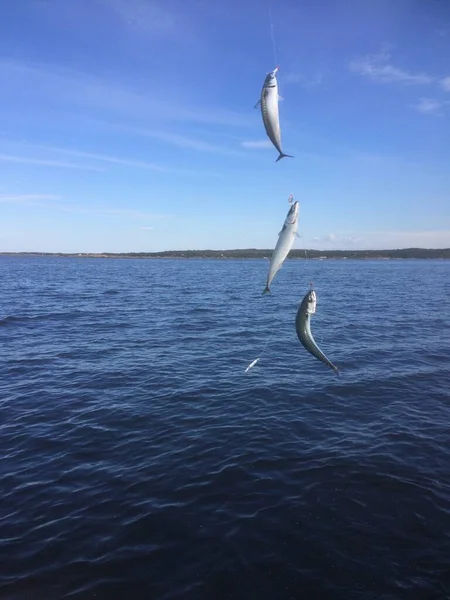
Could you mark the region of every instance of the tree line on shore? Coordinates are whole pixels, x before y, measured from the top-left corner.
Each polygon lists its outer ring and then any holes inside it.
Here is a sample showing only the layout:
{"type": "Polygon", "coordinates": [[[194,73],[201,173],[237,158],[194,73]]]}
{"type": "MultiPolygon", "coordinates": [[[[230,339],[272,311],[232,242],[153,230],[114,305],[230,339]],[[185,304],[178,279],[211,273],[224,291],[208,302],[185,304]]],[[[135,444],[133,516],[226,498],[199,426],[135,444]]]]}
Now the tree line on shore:
{"type": "MultiPolygon", "coordinates": [[[[35,252],[4,252],[0,254],[10,256],[45,256],[78,257],[119,258],[204,258],[235,259],[255,259],[270,258],[273,249],[233,249],[231,250],[181,250],[156,252],[96,253],[57,253],[35,252]]],[[[440,249],[407,248],[405,249],[377,250],[328,250],[292,249],[287,259],[450,259],[450,248],[440,249]]]]}

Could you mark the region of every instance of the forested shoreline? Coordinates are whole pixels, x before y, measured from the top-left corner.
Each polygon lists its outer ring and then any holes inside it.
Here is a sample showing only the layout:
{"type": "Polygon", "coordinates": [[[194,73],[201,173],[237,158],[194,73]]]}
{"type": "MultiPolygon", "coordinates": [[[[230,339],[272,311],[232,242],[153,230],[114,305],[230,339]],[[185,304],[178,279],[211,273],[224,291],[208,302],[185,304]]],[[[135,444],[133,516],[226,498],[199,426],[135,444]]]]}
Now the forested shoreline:
{"type": "MultiPolygon", "coordinates": [[[[35,252],[0,252],[0,256],[36,256],[59,257],[102,258],[140,258],[144,259],[161,258],[178,258],[182,259],[199,258],[238,259],[257,259],[270,258],[273,249],[233,249],[231,250],[184,250],[153,252],[95,253],[57,253],[35,252]]],[[[328,250],[292,249],[287,259],[388,259],[450,259],[450,248],[440,249],[408,248],[404,249],[378,250],[328,250]]]]}

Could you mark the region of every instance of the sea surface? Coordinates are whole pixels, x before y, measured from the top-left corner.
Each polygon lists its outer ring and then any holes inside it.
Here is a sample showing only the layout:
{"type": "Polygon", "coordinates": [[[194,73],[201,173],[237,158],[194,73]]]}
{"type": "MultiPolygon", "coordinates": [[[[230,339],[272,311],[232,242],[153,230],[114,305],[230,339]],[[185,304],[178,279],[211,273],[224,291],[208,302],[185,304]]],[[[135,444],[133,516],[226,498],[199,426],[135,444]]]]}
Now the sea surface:
{"type": "Polygon", "coordinates": [[[0,266],[0,600],[106,599],[217,600],[429,600],[450,598],[450,261],[416,260],[365,261],[287,260],[272,284],[272,296],[262,296],[268,265],[266,260],[169,260],[1,257],[0,266]],[[297,339],[294,323],[298,306],[311,281],[319,298],[311,329],[320,347],[341,370],[341,377],[308,354],[297,339]],[[259,356],[257,364],[245,374],[247,365],[259,356]]]}

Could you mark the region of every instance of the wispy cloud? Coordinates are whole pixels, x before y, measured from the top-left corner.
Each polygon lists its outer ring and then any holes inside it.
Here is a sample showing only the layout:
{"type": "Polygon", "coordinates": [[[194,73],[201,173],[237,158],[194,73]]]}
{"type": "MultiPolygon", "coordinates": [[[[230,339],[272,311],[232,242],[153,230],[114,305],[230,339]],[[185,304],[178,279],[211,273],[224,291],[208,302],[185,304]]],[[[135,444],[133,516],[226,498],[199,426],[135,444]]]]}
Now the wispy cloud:
{"type": "Polygon", "coordinates": [[[245,141],[241,142],[241,144],[244,148],[255,149],[264,149],[271,148],[272,144],[269,140],[257,140],[253,141],[245,141]]]}
{"type": "Polygon", "coordinates": [[[290,84],[298,84],[305,88],[313,88],[318,86],[322,84],[324,80],[324,76],[322,72],[318,71],[313,75],[309,77],[305,75],[299,73],[293,72],[288,72],[279,80],[283,83],[290,84]]]}
{"type": "Polygon", "coordinates": [[[349,68],[353,72],[366,77],[375,82],[382,83],[400,83],[416,85],[422,85],[434,83],[435,78],[425,73],[412,73],[397,67],[390,63],[391,56],[385,49],[377,54],[364,56],[350,61],[349,68]]]}
{"type": "Polygon", "coordinates": [[[146,93],[138,92],[126,86],[90,75],[69,69],[48,65],[25,64],[3,59],[0,63],[0,79],[8,83],[8,94],[12,90],[18,90],[22,93],[24,86],[29,90],[34,102],[41,101],[44,106],[57,106],[66,109],[87,109],[91,111],[100,110],[102,114],[109,113],[128,117],[137,120],[145,118],[145,122],[159,125],[162,120],[189,121],[198,123],[242,127],[249,127],[249,120],[247,116],[230,110],[211,108],[196,104],[195,98],[189,107],[189,98],[179,99],[179,95],[172,90],[159,87],[157,95],[152,88],[146,93]]]}
{"type": "Polygon", "coordinates": [[[439,248],[450,247],[450,231],[446,230],[424,230],[420,231],[387,231],[371,232],[367,234],[367,238],[372,241],[373,247],[381,248],[387,244],[392,248],[418,247],[425,248],[439,248]]]}
{"type": "Polygon", "coordinates": [[[95,171],[104,171],[104,169],[96,166],[87,165],[83,165],[71,162],[31,157],[17,156],[0,154],[0,161],[4,161],[22,164],[27,164],[39,166],[45,166],[59,168],[77,169],[95,171]]]}
{"type": "Polygon", "coordinates": [[[121,209],[105,207],[89,208],[78,205],[65,205],[57,206],[53,205],[52,208],[57,208],[66,212],[101,215],[106,216],[112,216],[142,219],[160,220],[163,219],[173,219],[174,215],[170,214],[154,213],[150,213],[135,209],[121,209]]]}
{"type": "Polygon", "coordinates": [[[442,28],[437,28],[435,31],[438,37],[443,38],[447,37],[450,33],[450,28],[440,27],[442,28]]]}
{"type": "MultiPolygon", "coordinates": [[[[236,139],[236,135],[229,132],[225,132],[214,133],[216,139],[226,139],[227,143],[213,143],[200,138],[160,129],[151,129],[144,127],[130,125],[125,121],[110,120],[87,117],[81,117],[76,120],[84,127],[101,131],[116,132],[133,136],[154,139],[177,147],[200,152],[211,153],[242,157],[247,155],[235,149],[236,139]]],[[[206,131],[211,135],[211,129],[206,131]]],[[[89,156],[85,152],[84,156],[89,156]]],[[[102,158],[108,158],[103,155],[102,158]]],[[[91,153],[91,157],[95,156],[91,153]]],[[[96,158],[100,158],[99,154],[96,158]]]]}
{"type": "Polygon", "coordinates": [[[382,231],[353,232],[339,233],[332,233],[311,238],[305,241],[310,247],[320,249],[326,248],[333,249],[394,249],[415,247],[422,248],[446,248],[450,247],[450,231],[446,230],[399,231],[380,230],[382,231]]]}
{"type": "Polygon", "coordinates": [[[198,139],[178,134],[155,130],[139,129],[117,126],[123,131],[134,134],[159,140],[166,143],[182,148],[190,149],[195,151],[213,153],[234,156],[243,156],[243,153],[219,144],[215,144],[198,139]]]}
{"type": "Polygon", "coordinates": [[[450,77],[445,77],[447,78],[443,78],[440,83],[442,87],[445,91],[450,92],[450,77]]]}
{"type": "Polygon", "coordinates": [[[336,246],[350,246],[356,244],[359,240],[358,236],[352,235],[345,235],[333,233],[330,233],[325,235],[312,238],[313,241],[328,245],[330,244],[336,246]]]}
{"type": "Polygon", "coordinates": [[[111,163],[126,166],[146,169],[160,171],[169,171],[165,167],[144,161],[129,159],[108,155],[86,152],[77,150],[58,147],[44,146],[38,146],[42,149],[49,151],[68,154],[82,158],[111,163]]]}
{"type": "MultiPolygon", "coordinates": [[[[140,160],[89,152],[70,148],[57,147],[31,143],[21,143],[8,140],[4,140],[2,145],[8,144],[13,146],[17,153],[17,148],[30,150],[31,149],[36,152],[48,154],[62,154],[85,159],[96,162],[100,162],[109,163],[126,167],[144,169],[169,174],[185,175],[189,176],[201,174],[204,176],[220,176],[221,174],[213,171],[177,168],[169,166],[164,166],[140,160]]],[[[29,157],[0,154],[0,160],[43,166],[75,168],[97,171],[105,171],[107,167],[101,167],[95,164],[83,165],[52,158],[29,157]]]]}
{"type": "MultiPolygon", "coordinates": [[[[371,55],[356,59],[350,62],[349,66],[350,70],[358,74],[366,77],[375,82],[384,84],[391,83],[396,83],[410,85],[433,85],[433,87],[450,92],[450,77],[440,78],[424,73],[414,73],[403,70],[393,65],[390,61],[391,57],[387,50],[383,49],[379,54],[371,55]]],[[[438,116],[442,116],[442,109],[450,105],[450,101],[426,97],[421,97],[418,101],[410,105],[414,109],[424,114],[438,116]]]]}
{"type": "MultiPolygon", "coordinates": [[[[174,219],[175,215],[168,213],[154,213],[128,207],[126,208],[120,208],[105,206],[99,206],[95,207],[92,203],[88,206],[67,203],[66,198],[53,194],[0,194],[0,203],[7,203],[45,208],[64,212],[108,216],[138,219],[155,220],[174,219]]],[[[152,226],[142,226],[141,229],[151,230],[152,226]]]]}
{"type": "Polygon", "coordinates": [[[124,26],[133,32],[145,34],[146,36],[170,38],[176,40],[180,40],[180,33],[184,40],[187,34],[192,37],[192,30],[191,22],[180,8],[184,5],[179,5],[176,10],[171,10],[170,4],[167,0],[163,1],[147,0],[99,0],[100,4],[120,18],[124,26]]]}
{"type": "Polygon", "coordinates": [[[5,194],[0,194],[0,203],[25,204],[31,203],[35,201],[48,200],[59,200],[60,196],[48,194],[15,194],[11,195],[5,194]]]}
{"type": "Polygon", "coordinates": [[[414,104],[413,107],[420,112],[433,115],[438,115],[443,114],[439,111],[443,108],[450,103],[450,102],[440,101],[434,99],[428,98],[421,98],[418,103],[414,104]]]}

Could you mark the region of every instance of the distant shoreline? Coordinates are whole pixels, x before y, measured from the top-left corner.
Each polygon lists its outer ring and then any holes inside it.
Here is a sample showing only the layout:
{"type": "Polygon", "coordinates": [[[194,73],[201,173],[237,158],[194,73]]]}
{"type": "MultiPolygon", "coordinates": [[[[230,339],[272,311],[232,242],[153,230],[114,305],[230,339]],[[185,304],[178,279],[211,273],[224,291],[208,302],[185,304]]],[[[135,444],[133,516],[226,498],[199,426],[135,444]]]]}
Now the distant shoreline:
{"type": "MultiPolygon", "coordinates": [[[[202,259],[206,258],[223,259],[269,259],[274,249],[235,249],[233,250],[197,250],[150,252],[108,253],[67,253],[33,252],[0,252],[0,256],[19,257],[49,257],[72,258],[101,258],[106,259],[110,258],[157,259],[165,258],[172,259],[202,259]]],[[[311,259],[322,260],[327,259],[342,260],[349,259],[372,260],[407,259],[450,259],[450,248],[440,249],[406,248],[407,249],[381,250],[306,250],[295,249],[290,252],[288,259],[311,259]]]]}

